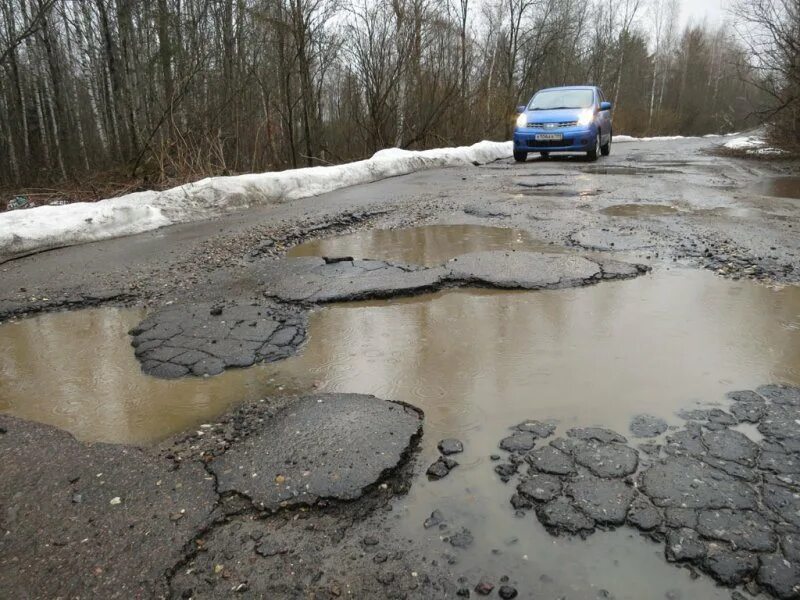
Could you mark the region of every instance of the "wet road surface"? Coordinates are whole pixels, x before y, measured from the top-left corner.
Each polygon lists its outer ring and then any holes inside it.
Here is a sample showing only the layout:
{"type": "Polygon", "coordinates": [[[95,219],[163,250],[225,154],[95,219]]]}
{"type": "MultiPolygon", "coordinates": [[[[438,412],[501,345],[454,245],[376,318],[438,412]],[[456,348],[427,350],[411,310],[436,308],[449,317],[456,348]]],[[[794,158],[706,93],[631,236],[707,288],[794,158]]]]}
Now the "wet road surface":
{"type": "MultiPolygon", "coordinates": [[[[629,526],[582,537],[551,535],[539,510],[518,515],[510,500],[527,475],[496,470],[511,458],[497,446],[515,424],[534,419],[554,424],[553,439],[562,439],[571,427],[605,426],[631,438],[631,420],[641,413],[672,428],[647,441],[670,448],[669,436],[685,431],[740,431],[757,443],[776,433],[771,425],[710,421],[690,427],[679,411],[733,409],[726,393],[778,382],[800,387],[800,297],[797,286],[797,180],[757,162],[738,162],[705,154],[711,143],[689,140],[675,143],[617,144],[612,159],[595,164],[563,159],[426,172],[275,207],[250,215],[52,252],[0,265],[0,316],[95,304],[110,306],[73,312],[53,312],[0,324],[0,412],[64,428],[81,440],[151,445],[144,453],[180,467],[203,464],[216,492],[215,511],[189,544],[184,536],[164,578],[153,575],[145,590],[173,597],[226,597],[233,591],[280,596],[336,597],[348,592],[363,597],[454,597],[457,589],[474,588],[480,578],[517,589],[520,597],[585,598],[731,598],[730,591],[715,584],[726,556],[688,561],[694,568],[678,569],[664,559],[663,534],[650,540],[629,526]],[[296,356],[204,377],[161,379],[143,374],[127,334],[148,312],[176,302],[212,307],[266,302],[250,274],[288,249],[289,256],[370,259],[433,267],[465,253],[479,251],[533,251],[649,263],[652,273],[575,289],[520,291],[465,288],[413,296],[308,307],[307,335],[296,356]],[[264,477],[250,457],[264,423],[291,416],[292,393],[364,393],[411,404],[424,412],[423,434],[382,475],[357,479],[361,500],[341,506],[334,501],[266,517],[249,499],[250,478],[264,477]],[[458,463],[441,480],[426,477],[426,468],[440,457],[439,440],[461,439],[464,449],[450,458],[458,463]],[[220,472],[254,471],[225,489],[219,487],[220,472]],[[423,527],[436,510],[444,523],[423,527]]],[[[21,445],[17,463],[32,459],[34,447],[65,448],[62,439],[16,421],[3,421],[3,431],[21,445]]],[[[59,572],[47,551],[14,541],[15,520],[4,520],[13,540],[0,547],[2,565],[32,558],[59,572]]],[[[793,570],[778,580],[746,568],[743,577],[751,592],[790,598],[793,570]]],[[[29,589],[34,597],[91,590],[81,562],[72,578],[29,589]]],[[[637,450],[642,470],[673,456],[637,450]]],[[[286,473],[268,474],[265,495],[275,486],[292,489],[286,473]]],[[[370,440],[341,446],[357,465],[370,440]]],[[[105,566],[94,577],[116,583],[129,575],[105,566]]],[[[84,506],[64,490],[65,514],[84,506]]],[[[23,590],[22,578],[9,572],[5,585],[23,590]]],[[[20,503],[12,488],[0,500],[12,508],[20,503]]],[[[67,465],[85,460],[71,449],[63,458],[67,465]]],[[[402,431],[388,416],[379,426],[402,431]]],[[[25,470],[5,472],[12,485],[25,470]]],[[[740,469],[736,460],[710,469],[740,469]]],[[[702,534],[714,554],[713,533],[702,534]]]]}

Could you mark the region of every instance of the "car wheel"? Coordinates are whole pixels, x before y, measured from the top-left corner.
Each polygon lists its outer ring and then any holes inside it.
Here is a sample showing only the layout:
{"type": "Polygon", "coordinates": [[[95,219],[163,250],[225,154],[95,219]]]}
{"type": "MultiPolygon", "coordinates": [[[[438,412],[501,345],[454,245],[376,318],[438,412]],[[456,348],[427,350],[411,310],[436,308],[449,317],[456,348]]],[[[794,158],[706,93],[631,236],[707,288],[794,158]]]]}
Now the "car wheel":
{"type": "Polygon", "coordinates": [[[595,142],[593,149],[587,152],[587,156],[590,161],[596,161],[600,153],[600,137],[599,132],[596,137],[595,142]]]}
{"type": "Polygon", "coordinates": [[[609,156],[611,148],[610,149],[611,143],[611,137],[609,134],[609,138],[606,144],[600,146],[601,154],[603,156],[609,156]]]}
{"type": "Polygon", "coordinates": [[[541,152],[540,154],[542,159],[545,160],[549,159],[550,153],[548,152],[541,152]]]}
{"type": "Polygon", "coordinates": [[[527,154],[529,153],[522,151],[516,151],[516,149],[513,153],[514,159],[517,162],[525,162],[527,159],[527,154]]]}

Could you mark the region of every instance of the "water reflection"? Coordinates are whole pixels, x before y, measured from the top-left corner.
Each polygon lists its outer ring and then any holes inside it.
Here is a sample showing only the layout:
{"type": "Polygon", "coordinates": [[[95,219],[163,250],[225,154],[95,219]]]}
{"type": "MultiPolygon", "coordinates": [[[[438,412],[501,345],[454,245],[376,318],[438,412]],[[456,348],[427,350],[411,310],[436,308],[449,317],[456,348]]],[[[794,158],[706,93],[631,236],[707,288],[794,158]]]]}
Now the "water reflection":
{"type": "Polygon", "coordinates": [[[79,311],[47,314],[0,326],[0,409],[21,417],[54,425],[68,430],[82,440],[143,444],[150,443],[214,418],[233,404],[245,400],[254,400],[278,391],[268,372],[258,368],[227,372],[215,378],[193,378],[171,381],[144,376],[133,353],[127,331],[144,317],[144,310],[90,309],[79,311]]]}
{"type": "Polygon", "coordinates": [[[505,228],[476,225],[430,225],[404,229],[374,229],[347,235],[314,240],[294,247],[289,251],[288,256],[351,256],[357,259],[364,258],[379,259],[431,266],[439,265],[454,257],[468,252],[507,249],[553,252],[555,247],[533,237],[523,231],[505,228]]]}

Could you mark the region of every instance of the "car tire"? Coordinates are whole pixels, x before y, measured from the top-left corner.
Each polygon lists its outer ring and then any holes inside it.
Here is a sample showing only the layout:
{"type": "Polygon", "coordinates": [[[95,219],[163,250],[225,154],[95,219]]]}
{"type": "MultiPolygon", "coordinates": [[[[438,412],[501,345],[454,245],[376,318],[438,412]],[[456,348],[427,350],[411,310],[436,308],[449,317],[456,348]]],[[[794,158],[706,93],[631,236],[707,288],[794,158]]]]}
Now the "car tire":
{"type": "Polygon", "coordinates": [[[611,147],[611,135],[609,135],[609,138],[606,144],[600,146],[601,154],[603,156],[608,156],[610,155],[611,147]]]}
{"type": "Polygon", "coordinates": [[[549,159],[550,155],[550,153],[548,152],[541,152],[540,155],[543,160],[545,160],[549,159]]]}
{"type": "Polygon", "coordinates": [[[593,149],[587,152],[587,158],[591,161],[596,161],[599,156],[601,151],[600,144],[600,136],[599,131],[595,139],[595,143],[593,149]]]}
{"type": "Polygon", "coordinates": [[[516,151],[516,149],[513,153],[514,159],[517,162],[526,162],[528,153],[524,151],[516,151]]]}

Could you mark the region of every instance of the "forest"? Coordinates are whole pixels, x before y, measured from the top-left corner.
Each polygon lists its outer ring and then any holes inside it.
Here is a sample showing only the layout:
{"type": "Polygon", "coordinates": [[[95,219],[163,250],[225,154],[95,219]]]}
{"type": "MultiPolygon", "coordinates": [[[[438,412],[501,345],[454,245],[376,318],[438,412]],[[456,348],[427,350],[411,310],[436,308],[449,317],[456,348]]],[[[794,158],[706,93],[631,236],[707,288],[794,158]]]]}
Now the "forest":
{"type": "Polygon", "coordinates": [[[798,131],[798,17],[796,0],[742,1],[725,25],[681,24],[678,0],[0,0],[0,189],[95,181],[125,182],[125,191],[139,187],[161,187],[206,176],[331,164],[370,156],[378,149],[394,146],[411,149],[468,144],[484,139],[509,140],[517,106],[541,86],[596,83],[614,103],[615,132],[636,135],[698,135],[731,132],[780,116],[798,131]],[[783,45],[774,43],[776,31],[786,35],[783,45]],[[736,24],[749,24],[743,36],[736,24]]]}

